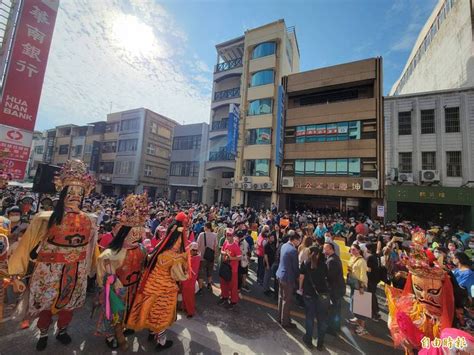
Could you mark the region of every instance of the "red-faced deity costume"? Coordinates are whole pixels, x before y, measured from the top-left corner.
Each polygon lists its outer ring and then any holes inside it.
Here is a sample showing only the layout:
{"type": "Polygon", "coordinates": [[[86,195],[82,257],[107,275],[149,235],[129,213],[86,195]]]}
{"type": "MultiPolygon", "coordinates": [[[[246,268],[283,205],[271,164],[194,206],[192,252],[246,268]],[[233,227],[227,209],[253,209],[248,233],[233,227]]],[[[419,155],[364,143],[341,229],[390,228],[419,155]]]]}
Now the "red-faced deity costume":
{"type": "Polygon", "coordinates": [[[86,297],[87,277],[90,272],[96,241],[96,223],[90,216],[81,211],[79,207],[83,198],[89,194],[94,187],[94,180],[88,173],[86,166],[82,161],[72,160],[64,164],[54,182],[58,191],[61,191],[58,204],[53,212],[41,212],[34,217],[19,244],[10,257],[8,266],[10,275],[21,276],[26,273],[31,252],[39,246],[35,267],[30,282],[29,312],[31,316],[40,316],[37,325],[40,330],[40,339],[45,338],[41,346],[37,343],[37,350],[43,350],[46,346],[47,336],[53,315],[58,315],[58,340],[66,344],[71,341],[65,330],[72,319],[74,310],[83,306],[86,297]]]}
{"type": "Polygon", "coordinates": [[[426,241],[424,232],[418,231],[412,235],[412,249],[409,256],[405,261],[407,267],[409,271],[407,281],[403,291],[387,285],[385,289],[387,298],[389,313],[388,324],[395,346],[403,347],[407,353],[412,353],[412,349],[421,349],[422,345],[421,340],[426,336],[432,340],[439,338],[443,329],[451,327],[454,311],[454,297],[452,284],[449,276],[437,262],[434,257],[430,256],[423,248],[426,241]]]}
{"type": "Polygon", "coordinates": [[[125,324],[135,296],[146,256],[146,251],[141,243],[146,234],[145,225],[149,210],[146,193],[141,195],[129,195],[125,200],[120,218],[120,227],[113,241],[106,250],[101,253],[97,261],[97,284],[102,287],[101,298],[102,311],[99,320],[97,331],[107,337],[107,344],[112,348],[120,347],[125,350],[126,344],[123,335],[125,324]]]}

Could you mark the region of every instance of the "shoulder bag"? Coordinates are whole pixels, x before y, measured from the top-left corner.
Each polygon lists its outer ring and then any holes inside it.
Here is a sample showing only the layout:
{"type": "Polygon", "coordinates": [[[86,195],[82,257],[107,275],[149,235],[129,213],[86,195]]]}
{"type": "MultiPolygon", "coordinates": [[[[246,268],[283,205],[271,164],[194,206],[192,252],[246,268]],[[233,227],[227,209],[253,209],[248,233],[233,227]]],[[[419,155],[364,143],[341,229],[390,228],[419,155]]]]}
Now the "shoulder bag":
{"type": "Polygon", "coordinates": [[[213,263],[214,261],[215,255],[215,251],[207,246],[206,236],[206,232],[204,232],[204,239],[205,249],[204,253],[203,258],[210,263],[213,263]]]}

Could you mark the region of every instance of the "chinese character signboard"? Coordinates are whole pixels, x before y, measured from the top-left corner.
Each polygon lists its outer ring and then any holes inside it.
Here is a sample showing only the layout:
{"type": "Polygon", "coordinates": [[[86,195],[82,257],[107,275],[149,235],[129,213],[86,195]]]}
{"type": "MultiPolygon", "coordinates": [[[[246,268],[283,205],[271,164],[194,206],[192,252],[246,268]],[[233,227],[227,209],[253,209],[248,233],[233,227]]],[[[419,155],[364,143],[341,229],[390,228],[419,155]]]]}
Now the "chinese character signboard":
{"type": "Polygon", "coordinates": [[[385,212],[384,205],[378,205],[377,208],[377,217],[384,218],[385,214],[385,212]]]}
{"type": "Polygon", "coordinates": [[[12,175],[12,179],[24,179],[25,170],[29,157],[30,149],[32,141],[32,133],[27,131],[4,125],[0,125],[0,151],[4,151],[8,152],[5,167],[5,172],[12,175]]]}
{"type": "Polygon", "coordinates": [[[239,126],[239,122],[240,110],[238,105],[234,104],[230,104],[229,112],[228,129],[228,133],[227,152],[236,156],[237,152],[238,134],[239,126]]]}
{"type": "Polygon", "coordinates": [[[284,123],[284,103],[285,95],[284,90],[282,85],[279,85],[278,90],[277,114],[276,120],[277,122],[276,132],[276,136],[275,165],[281,168],[283,161],[283,157],[284,123]]]}
{"type": "Polygon", "coordinates": [[[24,0],[19,14],[14,41],[12,47],[10,60],[3,87],[2,100],[0,107],[0,123],[10,126],[30,131],[34,130],[46,67],[58,8],[60,0],[24,0]]]}

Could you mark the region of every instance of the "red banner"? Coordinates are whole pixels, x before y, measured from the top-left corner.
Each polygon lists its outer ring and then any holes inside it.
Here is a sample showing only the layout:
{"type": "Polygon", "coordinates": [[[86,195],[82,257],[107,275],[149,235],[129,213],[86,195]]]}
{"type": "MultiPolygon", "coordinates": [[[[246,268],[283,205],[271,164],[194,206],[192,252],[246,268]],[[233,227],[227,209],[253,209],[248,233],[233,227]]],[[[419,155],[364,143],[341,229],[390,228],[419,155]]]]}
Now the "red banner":
{"type": "Polygon", "coordinates": [[[0,123],[6,125],[30,131],[34,130],[48,57],[58,8],[60,0],[24,0],[19,16],[8,69],[3,88],[2,101],[0,107],[0,123]]]}

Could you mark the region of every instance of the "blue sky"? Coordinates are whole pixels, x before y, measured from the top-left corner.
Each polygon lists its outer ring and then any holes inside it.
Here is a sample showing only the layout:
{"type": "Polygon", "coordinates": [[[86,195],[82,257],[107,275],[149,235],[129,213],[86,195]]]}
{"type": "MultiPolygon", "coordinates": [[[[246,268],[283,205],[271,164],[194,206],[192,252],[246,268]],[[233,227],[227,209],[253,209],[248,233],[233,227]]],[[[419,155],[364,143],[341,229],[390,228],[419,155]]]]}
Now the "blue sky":
{"type": "Polygon", "coordinates": [[[242,35],[244,31],[281,18],[285,19],[287,26],[295,26],[301,55],[301,71],[382,55],[384,62],[384,93],[388,93],[392,85],[399,76],[419,32],[438,0],[294,0],[285,1],[243,0],[225,1],[167,0],[163,1],[141,0],[106,0],[96,1],[62,0],[53,39],[36,128],[41,130],[68,123],[84,124],[105,119],[112,105],[112,112],[138,107],[146,107],[183,123],[208,121],[212,83],[212,68],[216,61],[215,44],[242,35]]]}

